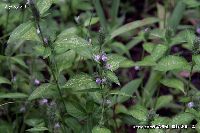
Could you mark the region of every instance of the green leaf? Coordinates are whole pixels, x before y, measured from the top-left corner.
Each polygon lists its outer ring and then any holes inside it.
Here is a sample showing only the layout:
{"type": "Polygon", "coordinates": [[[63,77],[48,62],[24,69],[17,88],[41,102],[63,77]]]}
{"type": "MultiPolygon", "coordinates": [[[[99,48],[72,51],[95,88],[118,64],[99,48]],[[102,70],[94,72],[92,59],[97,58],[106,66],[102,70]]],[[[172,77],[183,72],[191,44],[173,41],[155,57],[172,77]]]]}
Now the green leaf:
{"type": "Polygon", "coordinates": [[[66,105],[67,112],[72,116],[79,119],[83,119],[87,117],[87,114],[77,106],[76,105],[71,103],[71,101],[69,104],[69,101],[66,105]]]}
{"type": "Polygon", "coordinates": [[[37,6],[39,11],[41,15],[45,13],[51,6],[52,4],[52,0],[38,0],[37,2],[37,6]]]}
{"type": "Polygon", "coordinates": [[[153,50],[156,45],[152,43],[144,43],[143,46],[144,50],[151,54],[153,50]]]}
{"type": "Polygon", "coordinates": [[[151,56],[148,56],[144,57],[145,58],[141,61],[136,62],[135,61],[134,66],[152,66],[156,65],[156,63],[151,56]]]}
{"type": "Polygon", "coordinates": [[[193,55],[192,58],[197,65],[200,66],[200,55],[193,55]]]}
{"type": "Polygon", "coordinates": [[[16,41],[17,40],[28,40],[37,41],[41,42],[39,36],[37,34],[35,26],[34,28],[34,23],[29,21],[29,22],[24,23],[18,26],[12,33],[9,38],[8,43],[11,43],[16,41]]]}
{"type": "Polygon", "coordinates": [[[193,8],[198,7],[200,6],[200,2],[196,0],[183,0],[183,4],[184,2],[189,8],[193,8]]]}
{"type": "Polygon", "coordinates": [[[178,3],[177,3],[175,8],[170,19],[169,20],[169,27],[172,28],[176,29],[178,26],[184,14],[184,13],[186,6],[183,2],[184,1],[178,1],[178,3]]]}
{"type": "Polygon", "coordinates": [[[155,109],[157,110],[161,108],[166,106],[168,104],[173,100],[173,97],[170,95],[163,95],[165,96],[161,96],[157,99],[155,109]]]}
{"type": "Polygon", "coordinates": [[[13,99],[26,98],[28,97],[28,95],[23,93],[0,93],[0,99],[9,98],[9,99],[13,99]]]}
{"type": "Polygon", "coordinates": [[[49,129],[45,127],[35,127],[31,128],[25,131],[32,132],[34,132],[45,131],[49,129]]]}
{"type": "Polygon", "coordinates": [[[183,58],[178,56],[170,55],[169,56],[165,56],[167,57],[161,59],[158,63],[158,65],[156,65],[154,69],[157,70],[162,71],[177,70],[183,70],[189,66],[189,63],[183,58]]]}
{"type": "Polygon", "coordinates": [[[34,118],[30,119],[26,119],[25,122],[27,125],[35,127],[36,126],[41,125],[39,124],[44,123],[44,120],[42,119],[37,118],[34,118]]]}
{"type": "Polygon", "coordinates": [[[119,79],[118,78],[115,74],[115,73],[111,71],[107,71],[106,73],[106,77],[111,81],[119,85],[120,85],[119,79]]]}
{"type": "Polygon", "coordinates": [[[168,48],[167,47],[167,46],[159,44],[157,45],[153,48],[153,50],[151,56],[154,61],[156,61],[162,57],[164,55],[168,48]]]}
{"type": "Polygon", "coordinates": [[[11,82],[6,78],[0,76],[0,84],[11,84],[11,82]]]}
{"type": "Polygon", "coordinates": [[[175,125],[188,124],[194,119],[194,116],[192,114],[188,113],[184,113],[186,112],[182,113],[181,113],[177,115],[173,118],[172,119],[169,124],[171,125],[175,125]]]}
{"type": "Polygon", "coordinates": [[[164,85],[168,87],[176,89],[182,91],[185,95],[184,87],[184,83],[180,80],[172,78],[168,79],[162,79],[160,82],[164,85]]]}
{"type": "Polygon", "coordinates": [[[12,61],[24,67],[24,68],[28,68],[28,67],[24,62],[23,60],[18,57],[10,57],[12,61]]]}
{"type": "Polygon", "coordinates": [[[92,133],[110,133],[112,132],[108,129],[103,127],[99,127],[97,126],[92,129],[92,133]]]}
{"type": "Polygon", "coordinates": [[[75,51],[71,50],[70,50],[66,52],[55,56],[55,59],[57,63],[57,65],[59,72],[60,72],[69,68],[72,67],[73,63],[75,59],[76,53],[75,55],[75,51]]]}
{"type": "Polygon", "coordinates": [[[155,23],[159,21],[157,18],[146,18],[142,20],[138,20],[127,24],[122,26],[122,27],[119,28],[115,30],[111,33],[111,39],[112,39],[117,36],[129,31],[134,29],[148,25],[155,23]]]}
{"type": "Polygon", "coordinates": [[[129,109],[129,114],[133,117],[143,122],[147,121],[147,118],[148,112],[146,108],[140,105],[136,105],[130,108],[132,109],[129,109]]]}
{"type": "Polygon", "coordinates": [[[98,17],[94,17],[91,19],[92,18],[87,19],[84,23],[84,27],[85,25],[86,27],[90,25],[96,24],[99,20],[99,18],[98,17]]]}
{"type": "Polygon", "coordinates": [[[44,83],[46,84],[43,84],[36,88],[31,94],[28,99],[28,100],[32,100],[40,98],[48,98],[56,95],[54,94],[57,94],[56,87],[56,86],[49,83],[44,83]]]}
{"type": "Polygon", "coordinates": [[[107,63],[111,65],[111,70],[114,71],[121,67],[125,68],[132,67],[133,66],[133,62],[130,60],[129,60],[126,58],[120,55],[116,54],[109,54],[107,55],[108,57],[108,62],[107,63]]]}
{"type": "Polygon", "coordinates": [[[98,87],[96,83],[92,77],[87,74],[83,73],[75,75],[71,78],[70,78],[64,86],[61,87],[64,88],[72,88],[74,90],[81,90],[93,88],[98,88],[98,87]]]}
{"type": "MultiPolygon", "coordinates": [[[[142,80],[140,79],[137,79],[133,80],[128,83],[123,87],[122,87],[120,91],[123,93],[127,94],[128,95],[133,95],[133,94],[138,88],[142,80]]],[[[118,96],[118,99],[117,99],[119,103],[121,103],[129,99],[129,97],[122,96],[118,96]]]]}
{"type": "Polygon", "coordinates": [[[61,53],[65,52],[70,49],[74,50],[78,54],[83,57],[88,58],[92,57],[91,48],[92,50],[92,45],[88,42],[80,37],[79,37],[76,35],[66,35],[68,36],[64,36],[57,39],[55,43],[55,49],[56,53],[61,53]]]}

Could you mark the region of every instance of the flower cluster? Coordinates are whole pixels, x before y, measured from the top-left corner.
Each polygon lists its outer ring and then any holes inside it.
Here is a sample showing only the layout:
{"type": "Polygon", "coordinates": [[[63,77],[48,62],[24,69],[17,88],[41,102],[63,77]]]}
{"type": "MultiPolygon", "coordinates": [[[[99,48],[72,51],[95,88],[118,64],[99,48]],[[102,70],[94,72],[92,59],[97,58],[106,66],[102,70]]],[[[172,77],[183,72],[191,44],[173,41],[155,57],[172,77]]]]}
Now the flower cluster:
{"type": "Polygon", "coordinates": [[[105,77],[103,78],[96,78],[96,83],[99,84],[105,84],[106,82],[106,78],[105,77]]]}
{"type": "Polygon", "coordinates": [[[101,63],[103,64],[106,69],[111,70],[112,69],[112,65],[107,63],[108,59],[107,55],[105,55],[107,54],[103,52],[102,54],[93,55],[95,56],[93,57],[96,62],[101,63]]]}

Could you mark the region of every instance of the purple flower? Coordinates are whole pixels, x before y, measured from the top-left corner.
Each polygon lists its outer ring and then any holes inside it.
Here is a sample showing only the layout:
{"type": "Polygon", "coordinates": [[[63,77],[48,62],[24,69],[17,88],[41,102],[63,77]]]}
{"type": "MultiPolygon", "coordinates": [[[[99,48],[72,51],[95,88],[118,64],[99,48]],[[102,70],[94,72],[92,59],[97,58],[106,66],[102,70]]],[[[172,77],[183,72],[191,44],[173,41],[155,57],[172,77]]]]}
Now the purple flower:
{"type": "Polygon", "coordinates": [[[135,66],[135,70],[140,70],[140,67],[139,66],[135,66]]]}
{"type": "Polygon", "coordinates": [[[105,83],[107,81],[105,77],[102,79],[102,83],[105,83]]]}
{"type": "Polygon", "coordinates": [[[197,33],[200,34],[200,28],[199,26],[196,30],[197,33]]]}
{"type": "Polygon", "coordinates": [[[55,130],[56,129],[60,128],[60,124],[57,122],[54,126],[55,130]]]}
{"type": "Polygon", "coordinates": [[[97,84],[101,84],[102,80],[100,78],[96,78],[96,82],[97,84]]]}
{"type": "Polygon", "coordinates": [[[96,62],[100,61],[101,56],[99,55],[94,55],[94,59],[96,62]]]}
{"type": "Polygon", "coordinates": [[[106,64],[105,68],[109,70],[113,69],[112,68],[112,65],[110,64],[106,64]]]}
{"type": "Polygon", "coordinates": [[[48,40],[49,39],[45,38],[44,39],[45,44],[48,44],[48,40]]]}
{"type": "Polygon", "coordinates": [[[101,57],[101,60],[105,62],[106,62],[108,58],[107,57],[105,53],[103,53],[101,57]]]}
{"type": "Polygon", "coordinates": [[[190,102],[187,104],[188,108],[193,108],[194,106],[194,102],[190,102]]]}
{"type": "Polygon", "coordinates": [[[148,32],[149,30],[149,28],[145,28],[144,31],[144,32],[148,32]]]}
{"type": "Polygon", "coordinates": [[[42,99],[39,101],[40,106],[41,105],[44,105],[48,103],[48,99],[44,99],[46,98],[42,99]]]}
{"type": "Polygon", "coordinates": [[[35,85],[39,85],[40,83],[41,82],[37,79],[35,79],[34,82],[35,85]]]}

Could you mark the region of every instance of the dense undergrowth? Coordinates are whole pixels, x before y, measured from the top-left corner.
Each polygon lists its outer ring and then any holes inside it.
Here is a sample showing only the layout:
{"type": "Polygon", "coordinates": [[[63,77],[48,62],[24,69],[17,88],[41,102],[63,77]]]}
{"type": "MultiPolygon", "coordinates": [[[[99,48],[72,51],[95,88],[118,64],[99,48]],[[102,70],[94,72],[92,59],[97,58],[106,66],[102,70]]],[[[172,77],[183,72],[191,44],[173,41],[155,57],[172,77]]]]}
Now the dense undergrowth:
{"type": "Polygon", "coordinates": [[[193,133],[200,132],[200,94],[199,90],[200,86],[199,74],[200,70],[200,13],[200,0],[194,0],[75,0],[1,0],[0,5],[0,116],[0,133],[48,132],[53,133],[166,133],[193,133]],[[187,129],[173,128],[173,125],[187,125],[187,129]],[[165,126],[166,127],[154,129],[155,125],[165,126]],[[136,126],[150,126],[145,129],[141,129],[136,126]]]}

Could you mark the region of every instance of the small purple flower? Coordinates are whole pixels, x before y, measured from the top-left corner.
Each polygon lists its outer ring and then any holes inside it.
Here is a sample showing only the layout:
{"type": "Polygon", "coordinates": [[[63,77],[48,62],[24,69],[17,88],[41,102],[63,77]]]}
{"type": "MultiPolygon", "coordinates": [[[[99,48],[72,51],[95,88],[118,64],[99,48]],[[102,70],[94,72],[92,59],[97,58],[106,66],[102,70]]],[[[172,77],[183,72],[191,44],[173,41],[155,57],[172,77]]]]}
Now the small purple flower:
{"type": "Polygon", "coordinates": [[[48,44],[48,40],[49,39],[45,38],[44,39],[45,44],[48,44]]]}
{"type": "Polygon", "coordinates": [[[194,102],[190,102],[187,104],[188,108],[193,108],[194,106],[194,102]]]}
{"type": "Polygon", "coordinates": [[[99,55],[94,55],[94,59],[96,62],[100,61],[101,56],[99,55]]]}
{"type": "Polygon", "coordinates": [[[140,67],[139,66],[135,66],[135,70],[140,70],[140,67]]]}
{"type": "Polygon", "coordinates": [[[96,78],[96,82],[97,84],[101,84],[102,80],[100,78],[96,78]]]}
{"type": "Polygon", "coordinates": [[[39,101],[40,106],[41,105],[44,105],[48,103],[48,99],[44,99],[46,98],[42,99],[39,101]]]}
{"type": "Polygon", "coordinates": [[[110,64],[106,64],[105,68],[109,70],[113,69],[112,68],[112,65],[110,64]]]}
{"type": "Polygon", "coordinates": [[[56,129],[60,128],[60,124],[57,122],[54,126],[55,130],[56,129]]]}
{"type": "Polygon", "coordinates": [[[145,28],[144,31],[144,32],[148,32],[149,30],[149,28],[145,28]]]}
{"type": "Polygon", "coordinates": [[[200,28],[199,26],[196,30],[197,33],[200,34],[200,28]]]}
{"type": "Polygon", "coordinates": [[[35,85],[39,85],[40,83],[41,82],[37,79],[35,79],[34,82],[35,85]]]}
{"type": "Polygon", "coordinates": [[[105,62],[106,62],[108,58],[107,57],[105,53],[103,53],[101,57],[101,60],[105,62]]]}

